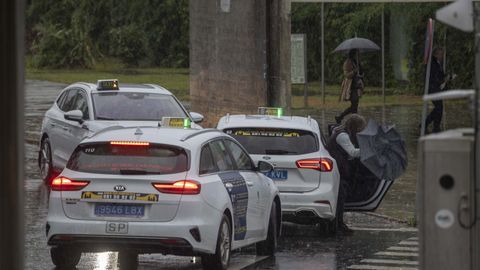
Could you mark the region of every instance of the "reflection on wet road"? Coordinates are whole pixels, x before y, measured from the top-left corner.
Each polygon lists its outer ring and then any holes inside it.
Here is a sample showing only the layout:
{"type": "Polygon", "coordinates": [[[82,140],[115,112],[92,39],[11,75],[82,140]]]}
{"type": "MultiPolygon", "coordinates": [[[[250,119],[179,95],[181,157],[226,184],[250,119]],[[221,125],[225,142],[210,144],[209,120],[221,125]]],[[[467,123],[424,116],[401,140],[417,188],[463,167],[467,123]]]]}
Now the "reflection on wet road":
{"type": "MultiPolygon", "coordinates": [[[[416,236],[416,232],[403,224],[373,215],[357,214],[349,214],[345,221],[355,229],[354,235],[330,237],[320,234],[317,227],[285,224],[283,235],[279,242],[278,252],[276,256],[252,265],[256,259],[254,248],[245,249],[235,253],[232,259],[232,269],[241,269],[248,265],[247,269],[390,269],[396,265],[402,267],[415,267],[415,257],[407,258],[401,256],[397,253],[415,253],[413,247],[399,244],[416,236]],[[376,265],[378,268],[366,268],[366,265],[376,265]]],[[[26,235],[25,240],[25,269],[53,269],[45,236],[45,223],[48,205],[48,190],[39,179],[37,160],[38,142],[40,135],[40,127],[44,112],[49,108],[64,85],[37,81],[27,81],[25,111],[25,139],[25,165],[26,175],[25,188],[26,235]]],[[[380,210],[384,213],[401,213],[407,215],[413,213],[415,197],[416,145],[420,108],[415,107],[407,108],[393,107],[386,110],[387,123],[395,123],[407,141],[410,165],[406,174],[394,184],[380,210]]],[[[199,258],[153,255],[141,255],[138,269],[201,269],[199,258]]],[[[84,254],[77,269],[117,269],[117,253],[105,252],[84,254]]],[[[460,114],[455,116],[447,111],[447,126],[452,127],[468,123],[470,115],[460,114]],[[452,125],[454,117],[458,119],[452,125]]],[[[361,108],[361,113],[380,120],[382,112],[375,108],[361,108]]],[[[315,116],[321,125],[328,119],[332,119],[337,111],[325,112],[324,118],[320,115],[315,116]]]]}

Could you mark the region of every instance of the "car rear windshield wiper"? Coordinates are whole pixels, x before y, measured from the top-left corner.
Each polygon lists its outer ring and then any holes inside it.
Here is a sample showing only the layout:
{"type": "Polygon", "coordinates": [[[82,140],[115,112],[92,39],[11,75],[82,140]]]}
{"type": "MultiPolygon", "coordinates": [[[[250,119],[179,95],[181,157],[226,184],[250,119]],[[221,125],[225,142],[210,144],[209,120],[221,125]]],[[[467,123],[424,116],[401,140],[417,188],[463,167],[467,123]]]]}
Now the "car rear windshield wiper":
{"type": "Polygon", "coordinates": [[[99,120],[115,120],[115,119],[108,117],[101,116],[97,116],[96,119],[99,120]]]}
{"type": "Polygon", "coordinates": [[[123,169],[125,170],[120,170],[120,174],[125,175],[145,175],[149,173],[150,172],[148,172],[144,170],[129,170],[123,169]]]}
{"type": "Polygon", "coordinates": [[[298,153],[294,151],[290,151],[278,149],[266,149],[265,152],[265,154],[277,155],[288,154],[296,154],[298,153]]]}

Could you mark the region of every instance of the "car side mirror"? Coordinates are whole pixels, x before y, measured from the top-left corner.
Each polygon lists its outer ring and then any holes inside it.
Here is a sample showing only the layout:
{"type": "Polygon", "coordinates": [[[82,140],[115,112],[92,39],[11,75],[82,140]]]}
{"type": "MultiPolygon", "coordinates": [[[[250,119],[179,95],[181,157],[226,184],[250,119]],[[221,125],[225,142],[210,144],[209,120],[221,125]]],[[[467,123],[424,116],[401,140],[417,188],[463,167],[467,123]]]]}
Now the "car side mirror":
{"type": "Polygon", "coordinates": [[[271,163],[261,160],[257,162],[257,171],[264,173],[264,174],[274,170],[274,167],[271,163]]]}
{"type": "Polygon", "coordinates": [[[67,120],[79,122],[81,125],[84,121],[83,119],[83,115],[82,111],[78,110],[71,110],[73,111],[69,111],[64,114],[64,118],[67,120]]]}
{"type": "Polygon", "coordinates": [[[201,114],[194,112],[190,112],[190,116],[191,116],[193,122],[195,123],[199,123],[203,121],[204,120],[204,116],[201,114]]]}

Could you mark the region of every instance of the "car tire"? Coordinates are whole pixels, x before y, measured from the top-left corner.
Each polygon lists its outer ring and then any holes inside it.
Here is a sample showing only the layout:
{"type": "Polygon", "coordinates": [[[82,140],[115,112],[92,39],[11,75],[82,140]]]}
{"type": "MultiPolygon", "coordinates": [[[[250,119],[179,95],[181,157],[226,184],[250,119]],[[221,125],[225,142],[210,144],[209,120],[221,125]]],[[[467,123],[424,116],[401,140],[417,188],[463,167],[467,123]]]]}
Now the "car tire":
{"type": "Polygon", "coordinates": [[[221,221],[218,233],[216,248],[215,254],[206,254],[201,256],[201,260],[203,269],[222,270],[226,270],[229,264],[231,252],[232,228],[230,220],[227,215],[224,214],[221,221]]]}
{"type": "Polygon", "coordinates": [[[277,210],[276,208],[277,206],[275,202],[272,202],[272,206],[269,220],[267,236],[266,240],[257,243],[256,246],[256,254],[260,256],[273,256],[275,253],[277,245],[277,229],[278,231],[277,224],[277,210]]]}
{"type": "Polygon", "coordinates": [[[76,266],[80,260],[81,256],[81,252],[70,248],[59,246],[55,247],[52,247],[50,251],[51,258],[54,265],[59,269],[75,269],[76,266]]]}
{"type": "Polygon", "coordinates": [[[40,174],[43,181],[48,184],[53,174],[53,169],[52,156],[50,142],[48,137],[47,137],[42,140],[39,155],[39,159],[38,159],[40,174]]]}
{"type": "Polygon", "coordinates": [[[333,219],[328,221],[327,220],[325,225],[326,233],[329,235],[335,235],[337,233],[338,225],[338,218],[337,216],[333,219]]]}
{"type": "Polygon", "coordinates": [[[138,253],[130,251],[119,251],[118,254],[118,262],[120,269],[137,269],[138,263],[138,253]]]}

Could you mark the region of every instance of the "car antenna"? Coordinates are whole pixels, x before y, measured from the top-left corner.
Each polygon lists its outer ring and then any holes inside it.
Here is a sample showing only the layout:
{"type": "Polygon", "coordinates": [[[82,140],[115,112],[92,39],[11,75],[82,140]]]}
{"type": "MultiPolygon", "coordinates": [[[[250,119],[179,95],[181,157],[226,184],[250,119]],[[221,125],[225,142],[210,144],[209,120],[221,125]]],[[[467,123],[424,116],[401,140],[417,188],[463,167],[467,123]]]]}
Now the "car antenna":
{"type": "Polygon", "coordinates": [[[227,113],[226,116],[226,123],[228,123],[229,122],[230,114],[231,113],[227,113]]]}
{"type": "Polygon", "coordinates": [[[308,114],[307,119],[308,124],[312,123],[311,122],[311,116],[309,115],[308,114]]]}

